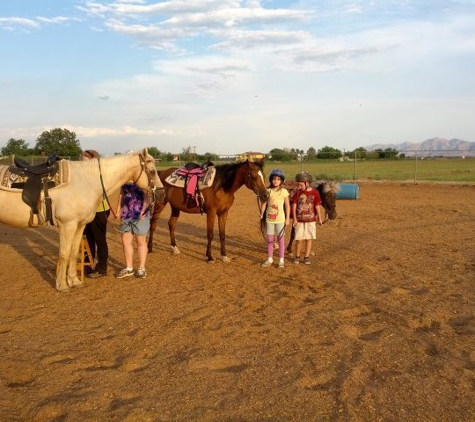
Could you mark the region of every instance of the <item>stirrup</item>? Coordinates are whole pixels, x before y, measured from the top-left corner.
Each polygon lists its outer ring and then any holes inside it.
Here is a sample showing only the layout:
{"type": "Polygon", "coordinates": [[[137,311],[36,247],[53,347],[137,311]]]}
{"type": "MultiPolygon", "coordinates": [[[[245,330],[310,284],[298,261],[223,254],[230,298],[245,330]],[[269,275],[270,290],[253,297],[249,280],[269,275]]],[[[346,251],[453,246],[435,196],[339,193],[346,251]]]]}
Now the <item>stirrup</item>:
{"type": "Polygon", "coordinates": [[[44,225],[45,224],[45,220],[41,213],[34,214],[33,211],[30,210],[30,217],[28,222],[28,226],[32,228],[36,228],[44,225]],[[37,222],[35,224],[35,215],[36,217],[37,222]]]}

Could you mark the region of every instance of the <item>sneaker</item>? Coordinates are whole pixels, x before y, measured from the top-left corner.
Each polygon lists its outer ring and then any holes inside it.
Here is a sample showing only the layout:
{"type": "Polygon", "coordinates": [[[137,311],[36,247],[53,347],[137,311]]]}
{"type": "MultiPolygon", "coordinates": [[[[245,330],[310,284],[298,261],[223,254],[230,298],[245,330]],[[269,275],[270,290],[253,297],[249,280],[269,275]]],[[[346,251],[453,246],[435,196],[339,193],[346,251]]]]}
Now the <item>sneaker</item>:
{"type": "Polygon", "coordinates": [[[274,263],[268,260],[266,260],[263,264],[262,262],[262,267],[269,267],[274,263]]]}
{"type": "Polygon", "coordinates": [[[295,264],[299,264],[300,262],[300,257],[295,257],[293,263],[295,264]]]}
{"type": "Polygon", "coordinates": [[[309,265],[310,265],[310,262],[309,257],[304,257],[304,264],[309,265]]]}
{"type": "Polygon", "coordinates": [[[135,273],[135,277],[143,279],[147,277],[147,273],[145,269],[146,268],[139,268],[135,273]]]}
{"type": "Polygon", "coordinates": [[[280,261],[278,265],[278,268],[284,268],[284,262],[282,261],[280,261]]]}
{"type": "Polygon", "coordinates": [[[131,269],[123,268],[116,276],[116,278],[122,278],[129,277],[134,275],[134,273],[133,269],[131,269]]]}

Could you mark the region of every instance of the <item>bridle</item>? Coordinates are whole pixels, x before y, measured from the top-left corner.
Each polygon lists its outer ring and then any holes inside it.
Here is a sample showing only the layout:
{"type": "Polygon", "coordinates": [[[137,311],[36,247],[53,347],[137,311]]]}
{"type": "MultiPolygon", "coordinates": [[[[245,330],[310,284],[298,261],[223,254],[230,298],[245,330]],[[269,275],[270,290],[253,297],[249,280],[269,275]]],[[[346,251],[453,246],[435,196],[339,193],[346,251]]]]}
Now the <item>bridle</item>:
{"type": "MultiPolygon", "coordinates": [[[[147,160],[139,153],[139,159],[141,167],[141,170],[138,176],[133,182],[135,184],[141,178],[142,172],[146,174],[148,181],[148,186],[151,192],[151,202],[149,206],[151,210],[156,200],[156,192],[157,188],[154,183],[151,173],[147,166],[148,163],[154,162],[152,158],[147,160]]],[[[111,205],[105,189],[102,174],[100,157],[98,157],[98,162],[100,178],[102,188],[103,192],[103,197],[107,202],[109,206],[111,212],[115,218],[118,218],[112,206],[111,205]]],[[[158,189],[164,189],[162,186],[158,189]]]]}
{"type": "MultiPolygon", "coordinates": [[[[245,184],[249,188],[256,194],[258,202],[260,199],[261,201],[261,193],[259,193],[258,189],[255,183],[253,183],[254,180],[251,173],[251,169],[248,169],[247,180],[245,184]]],[[[267,201],[263,201],[261,202],[265,202],[267,201]]]]}
{"type": "Polygon", "coordinates": [[[143,154],[139,154],[139,158],[141,167],[141,170],[137,178],[134,182],[135,185],[138,180],[139,180],[143,172],[144,173],[145,173],[147,177],[148,181],[148,187],[149,187],[152,194],[151,197],[152,197],[151,204],[154,204],[156,200],[156,192],[157,188],[154,183],[153,180],[151,173],[147,166],[147,164],[154,162],[154,160],[152,159],[146,159],[141,155],[143,154]]]}

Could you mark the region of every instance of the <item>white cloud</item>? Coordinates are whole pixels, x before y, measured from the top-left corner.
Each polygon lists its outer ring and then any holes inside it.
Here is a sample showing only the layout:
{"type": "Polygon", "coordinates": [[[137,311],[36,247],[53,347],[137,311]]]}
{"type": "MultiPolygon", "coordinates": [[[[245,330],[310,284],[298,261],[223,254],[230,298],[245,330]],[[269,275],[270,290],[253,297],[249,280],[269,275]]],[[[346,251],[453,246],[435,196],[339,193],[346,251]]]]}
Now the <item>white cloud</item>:
{"type": "MultiPolygon", "coordinates": [[[[136,0],[87,1],[73,11],[81,11],[81,24],[68,29],[68,36],[89,42],[96,40],[98,49],[107,42],[112,59],[87,75],[73,73],[44,85],[27,76],[28,88],[23,88],[15,73],[3,75],[4,80],[14,82],[0,84],[5,101],[0,106],[1,115],[12,117],[2,121],[0,134],[6,135],[9,127],[29,121],[33,129],[25,128],[8,137],[35,139],[44,128],[39,126],[59,120],[67,123],[86,142],[95,143],[104,138],[103,149],[115,151],[114,138],[120,139],[120,150],[133,149],[136,142],[157,142],[159,149],[176,151],[188,145],[221,153],[235,152],[239,149],[270,149],[274,147],[310,147],[314,139],[338,147],[347,147],[363,138],[367,144],[380,140],[383,133],[388,139],[441,134],[448,137],[446,128],[456,131],[459,126],[467,133],[474,133],[470,115],[462,107],[472,110],[475,86],[472,82],[475,47],[475,15],[470,2],[441,2],[338,0],[327,2],[304,0],[293,2],[265,0],[136,0]],[[68,99],[60,89],[58,98],[51,98],[59,82],[68,89],[68,99]]],[[[0,18],[0,28],[7,30],[37,30],[50,24],[58,24],[58,33],[69,19],[62,9],[55,17],[21,18],[0,18]]],[[[35,65],[44,70],[55,64],[39,60],[35,65]]],[[[90,57],[80,55],[78,62],[89,63],[90,57]]]]}
{"type": "Polygon", "coordinates": [[[40,26],[38,23],[31,19],[18,17],[10,17],[4,18],[0,17],[0,28],[9,29],[20,26],[20,27],[37,28],[40,26]]]}
{"type": "Polygon", "coordinates": [[[102,127],[88,127],[78,126],[64,125],[60,127],[66,128],[71,131],[75,132],[78,138],[105,137],[118,136],[127,136],[134,135],[147,136],[158,135],[152,130],[145,130],[133,127],[128,126],[116,127],[112,128],[102,127]]]}
{"type": "Polygon", "coordinates": [[[36,19],[39,21],[46,23],[53,24],[61,24],[72,21],[81,21],[80,19],[76,18],[68,17],[64,16],[46,17],[38,16],[36,19]]]}

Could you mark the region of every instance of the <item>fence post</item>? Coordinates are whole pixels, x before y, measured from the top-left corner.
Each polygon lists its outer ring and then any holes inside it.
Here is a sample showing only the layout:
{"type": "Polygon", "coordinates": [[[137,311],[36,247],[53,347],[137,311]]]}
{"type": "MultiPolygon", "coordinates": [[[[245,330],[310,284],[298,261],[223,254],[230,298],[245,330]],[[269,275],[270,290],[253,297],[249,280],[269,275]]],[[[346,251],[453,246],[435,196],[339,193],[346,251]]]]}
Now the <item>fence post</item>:
{"type": "Polygon", "coordinates": [[[414,179],[414,184],[417,184],[417,150],[415,153],[415,162],[414,179]]]}

